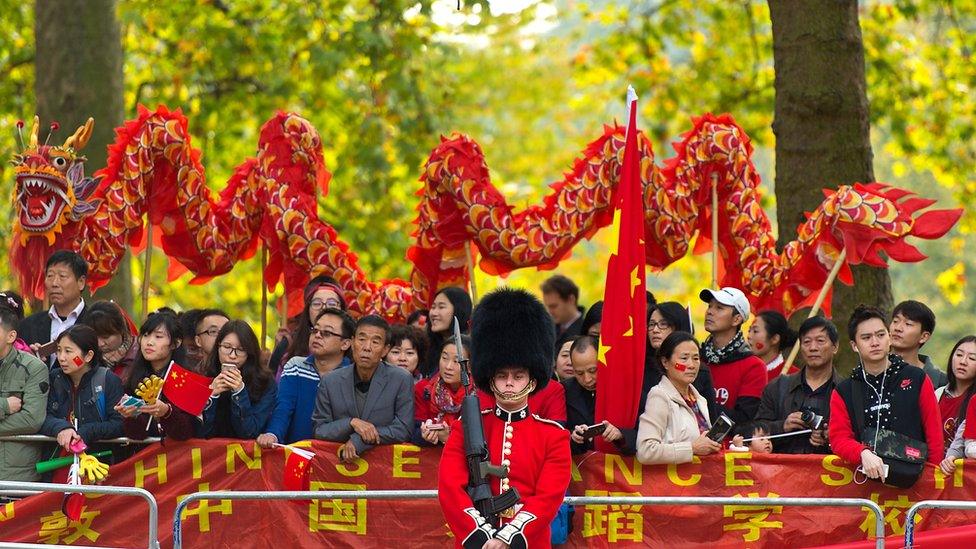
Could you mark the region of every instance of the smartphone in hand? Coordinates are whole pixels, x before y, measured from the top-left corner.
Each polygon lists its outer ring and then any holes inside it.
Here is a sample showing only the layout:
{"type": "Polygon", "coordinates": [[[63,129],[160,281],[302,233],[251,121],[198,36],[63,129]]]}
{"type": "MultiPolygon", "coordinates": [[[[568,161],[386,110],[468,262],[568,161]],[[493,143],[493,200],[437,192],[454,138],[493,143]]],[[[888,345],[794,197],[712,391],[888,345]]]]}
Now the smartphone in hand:
{"type": "Polygon", "coordinates": [[[600,422],[600,423],[588,426],[585,429],[580,435],[584,440],[588,440],[596,437],[603,434],[606,430],[608,424],[600,422]]]}
{"type": "Polygon", "coordinates": [[[37,350],[37,356],[43,359],[45,359],[50,355],[56,352],[57,348],[57,342],[53,340],[40,346],[37,350]]]}
{"type": "Polygon", "coordinates": [[[734,426],[734,422],[725,414],[721,413],[710,429],[706,433],[706,437],[716,442],[722,442],[728,435],[734,426]]]}

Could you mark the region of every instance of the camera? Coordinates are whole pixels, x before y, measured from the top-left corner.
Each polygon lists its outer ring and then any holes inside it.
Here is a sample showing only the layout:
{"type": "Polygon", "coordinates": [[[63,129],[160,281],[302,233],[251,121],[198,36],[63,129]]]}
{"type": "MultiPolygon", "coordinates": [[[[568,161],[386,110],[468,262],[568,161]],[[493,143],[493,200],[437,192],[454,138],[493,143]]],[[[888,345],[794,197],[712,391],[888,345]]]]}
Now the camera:
{"type": "Polygon", "coordinates": [[[800,409],[801,415],[800,419],[812,429],[817,430],[821,429],[824,422],[824,416],[819,414],[816,410],[808,407],[805,407],[800,409]]]}

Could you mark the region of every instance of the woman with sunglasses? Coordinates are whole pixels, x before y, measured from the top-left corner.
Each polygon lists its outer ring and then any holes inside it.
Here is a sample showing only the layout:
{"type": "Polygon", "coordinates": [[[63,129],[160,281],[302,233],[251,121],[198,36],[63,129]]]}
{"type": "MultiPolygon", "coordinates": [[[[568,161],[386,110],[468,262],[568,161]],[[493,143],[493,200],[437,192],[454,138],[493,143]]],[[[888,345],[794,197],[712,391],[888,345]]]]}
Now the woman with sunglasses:
{"type": "Polygon", "coordinates": [[[214,378],[211,386],[213,393],[203,413],[203,423],[198,429],[198,436],[202,438],[226,438],[253,439],[261,434],[271,415],[276,400],[277,386],[270,371],[261,364],[259,342],[253,330],[247,322],[240,320],[231,320],[220,329],[215,344],[215,351],[207,359],[204,375],[214,378]]]}
{"type": "Polygon", "coordinates": [[[276,381],[281,377],[286,363],[293,357],[306,357],[309,353],[308,347],[310,330],[315,320],[321,312],[327,308],[346,310],[346,304],[336,280],[326,275],[319,275],[309,281],[304,290],[304,306],[302,312],[298,317],[293,330],[285,329],[283,335],[274,347],[268,364],[275,376],[276,381]]]}

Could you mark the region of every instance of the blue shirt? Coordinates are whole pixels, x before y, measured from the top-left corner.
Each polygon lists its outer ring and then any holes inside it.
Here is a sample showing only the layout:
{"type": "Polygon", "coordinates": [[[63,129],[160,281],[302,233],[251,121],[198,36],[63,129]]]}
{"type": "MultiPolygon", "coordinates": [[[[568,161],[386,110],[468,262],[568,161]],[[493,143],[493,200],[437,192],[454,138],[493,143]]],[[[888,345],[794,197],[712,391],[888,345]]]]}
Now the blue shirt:
{"type": "MultiPolygon", "coordinates": [[[[314,410],[319,384],[321,377],[314,364],[314,357],[310,355],[306,357],[293,357],[285,365],[278,386],[277,402],[265,432],[274,434],[280,444],[290,444],[297,441],[312,439],[313,433],[311,416],[314,410]]],[[[346,356],[337,368],[349,367],[352,363],[346,356]]]]}

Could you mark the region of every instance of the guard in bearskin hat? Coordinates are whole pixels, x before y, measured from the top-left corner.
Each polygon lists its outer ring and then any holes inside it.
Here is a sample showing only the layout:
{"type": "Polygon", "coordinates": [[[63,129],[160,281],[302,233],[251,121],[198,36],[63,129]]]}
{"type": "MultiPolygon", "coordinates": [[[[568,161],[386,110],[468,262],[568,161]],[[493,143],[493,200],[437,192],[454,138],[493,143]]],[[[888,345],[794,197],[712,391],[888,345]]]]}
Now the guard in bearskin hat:
{"type": "Polygon", "coordinates": [[[499,289],[485,296],[474,311],[471,329],[472,346],[471,369],[475,384],[481,390],[495,395],[497,403],[491,408],[482,410],[482,422],[491,463],[501,463],[509,469],[507,478],[490,478],[492,494],[496,495],[515,488],[521,497],[520,503],[503,513],[497,524],[490,524],[474,507],[466,489],[469,479],[465,459],[463,430],[460,425],[452,428],[440,462],[439,497],[442,509],[454,534],[457,547],[468,547],[473,539],[488,539],[481,547],[489,549],[550,547],[550,527],[569,485],[571,461],[568,432],[557,423],[534,415],[528,407],[528,396],[544,387],[551,379],[553,366],[554,326],[541,301],[523,290],[499,289]]]}

